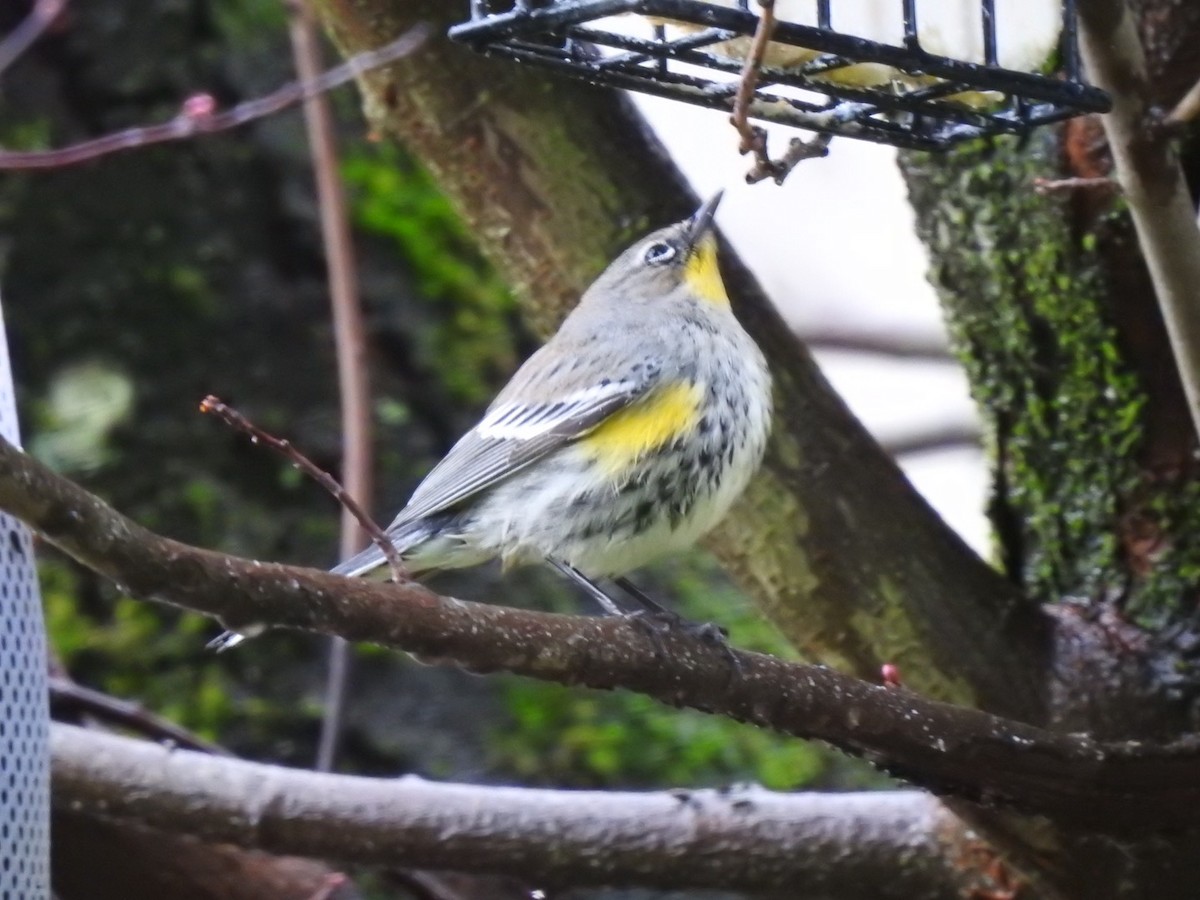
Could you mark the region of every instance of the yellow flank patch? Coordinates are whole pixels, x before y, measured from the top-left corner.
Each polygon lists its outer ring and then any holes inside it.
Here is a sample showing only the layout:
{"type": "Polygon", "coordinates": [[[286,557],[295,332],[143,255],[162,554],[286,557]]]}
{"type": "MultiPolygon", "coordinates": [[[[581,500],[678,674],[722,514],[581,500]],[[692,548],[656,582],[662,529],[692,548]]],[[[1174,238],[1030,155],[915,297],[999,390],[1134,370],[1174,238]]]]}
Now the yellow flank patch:
{"type": "Polygon", "coordinates": [[[707,302],[720,306],[728,306],[730,302],[720,274],[717,259],[717,243],[715,237],[709,234],[704,236],[691,253],[685,264],[684,279],[691,291],[707,302]]]}
{"type": "Polygon", "coordinates": [[[654,392],[645,398],[612,415],[580,440],[580,444],[592,453],[597,462],[610,474],[618,474],[647,454],[664,446],[681,434],[693,428],[698,421],[702,391],[698,385],[680,382],[654,392]]]}

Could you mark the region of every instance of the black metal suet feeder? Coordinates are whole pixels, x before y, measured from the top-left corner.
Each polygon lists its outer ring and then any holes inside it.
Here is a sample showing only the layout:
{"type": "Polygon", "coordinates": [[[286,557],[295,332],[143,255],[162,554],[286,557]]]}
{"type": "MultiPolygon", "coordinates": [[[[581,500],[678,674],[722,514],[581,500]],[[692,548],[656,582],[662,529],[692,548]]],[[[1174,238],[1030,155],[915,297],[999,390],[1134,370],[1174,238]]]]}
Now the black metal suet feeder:
{"type": "MultiPolygon", "coordinates": [[[[919,23],[921,0],[896,0],[903,20],[903,41],[892,45],[832,29],[830,0],[815,0],[815,26],[779,20],[771,36],[771,46],[798,48],[804,61],[795,65],[761,65],[749,116],[759,120],[914,149],[940,150],[959,142],[990,135],[1025,132],[1033,127],[1110,108],[1108,95],[1082,81],[1076,37],[1075,0],[1064,0],[1058,43],[1061,74],[1052,76],[1003,68],[998,62],[995,0],[957,0],[980,3],[982,63],[930,53],[921,47],[919,23]],[[838,76],[866,63],[896,75],[872,84],[838,76]]],[[[729,112],[733,107],[743,60],[726,48],[745,44],[754,34],[759,21],[755,0],[739,0],[736,7],[682,0],[471,0],[471,21],[452,27],[450,37],[483,52],[543,66],[595,83],[665,97],[729,112]],[[642,16],[646,37],[611,27],[624,14],[642,16]]]]}

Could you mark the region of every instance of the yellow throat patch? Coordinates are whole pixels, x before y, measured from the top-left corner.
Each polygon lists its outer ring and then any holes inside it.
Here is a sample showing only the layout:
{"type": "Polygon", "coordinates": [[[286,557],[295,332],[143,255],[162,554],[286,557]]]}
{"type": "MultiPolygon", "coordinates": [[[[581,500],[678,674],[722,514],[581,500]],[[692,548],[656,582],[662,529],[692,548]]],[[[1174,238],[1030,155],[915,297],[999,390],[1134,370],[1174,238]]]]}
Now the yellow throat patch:
{"type": "Polygon", "coordinates": [[[617,475],[646,455],[664,446],[693,427],[698,421],[702,391],[698,385],[680,382],[658,390],[647,397],[615,413],[581,439],[579,443],[588,450],[608,474],[617,475]]]}
{"type": "Polygon", "coordinates": [[[716,306],[729,307],[729,299],[719,271],[717,259],[717,243],[713,234],[706,234],[692,251],[685,263],[684,272],[684,280],[691,292],[703,300],[716,306]]]}

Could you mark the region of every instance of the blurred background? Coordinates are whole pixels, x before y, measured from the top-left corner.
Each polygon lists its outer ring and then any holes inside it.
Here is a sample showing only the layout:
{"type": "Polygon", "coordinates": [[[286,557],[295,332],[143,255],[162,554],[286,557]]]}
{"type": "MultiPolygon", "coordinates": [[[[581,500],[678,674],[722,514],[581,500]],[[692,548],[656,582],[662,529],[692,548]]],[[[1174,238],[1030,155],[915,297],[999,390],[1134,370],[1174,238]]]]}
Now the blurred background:
{"type": "MultiPolygon", "coordinates": [[[[334,472],[341,458],[335,363],[316,202],[301,113],[293,110],[231,132],[118,154],[84,165],[0,179],[0,280],[28,449],[147,526],[182,540],[246,556],[325,567],[335,562],[339,512],[332,500],[288,465],[196,411],[200,398],[215,393],[334,472]]],[[[946,341],[891,150],[835,139],[829,159],[804,162],[782,188],[741,183],[747,165],[723,116],[660,101],[638,101],[701,195],[727,188],[719,220],[848,401],[950,523],[985,554],[985,473],[966,385],[946,341]]],[[[697,714],[666,710],[640,697],[591,693],[505,677],[481,678],[357,646],[338,770],[462,780],[572,786],[697,786],[752,781],[777,789],[885,785],[882,777],[824,750],[697,714]]],[[[427,174],[399,148],[368,136],[353,89],[334,93],[369,335],[377,462],[376,518],[386,521],[432,464],[472,422],[535,343],[517,319],[513,302],[427,174]]],[[[4,75],[0,141],[11,150],[45,148],[175,116],[184,97],[206,90],[225,108],[294,79],[284,8],[275,0],[114,0],[72,6],[59,25],[4,75]]],[[[321,713],[327,643],[317,637],[273,633],[218,658],[203,646],[220,629],[209,621],[133,600],[67,559],[45,550],[40,572],[58,675],[139,703],[242,755],[308,766],[313,762],[321,713]]],[[[727,624],[737,645],[789,653],[702,550],[647,572],[638,581],[692,618],[727,624]]],[[[572,590],[548,573],[530,570],[504,577],[488,568],[441,578],[434,587],[468,598],[505,600],[550,609],[591,611],[572,590]]],[[[11,29],[24,9],[0,6],[0,28],[11,29]]],[[[59,717],[81,715],[63,700],[59,717]]]]}

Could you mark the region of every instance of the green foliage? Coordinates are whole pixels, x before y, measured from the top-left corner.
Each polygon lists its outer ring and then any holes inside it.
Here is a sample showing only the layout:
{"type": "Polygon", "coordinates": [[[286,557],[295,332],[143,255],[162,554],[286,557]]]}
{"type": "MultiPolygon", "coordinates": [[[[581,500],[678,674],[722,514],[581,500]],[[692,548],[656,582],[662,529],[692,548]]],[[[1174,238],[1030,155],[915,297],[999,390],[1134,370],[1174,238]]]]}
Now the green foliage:
{"type": "Polygon", "coordinates": [[[698,712],[669,710],[646,697],[630,694],[583,693],[579,689],[517,679],[504,679],[503,695],[513,721],[510,726],[494,734],[491,744],[494,767],[527,783],[581,787],[686,785],[722,785],[737,781],[753,781],[775,789],[792,789],[809,783],[823,771],[823,754],[808,744],[698,712]]]}
{"type": "Polygon", "coordinates": [[[128,419],[132,411],[134,392],[133,382],[123,371],[96,360],[89,360],[66,366],[58,371],[52,380],[45,400],[37,406],[36,436],[30,443],[30,451],[52,467],[68,473],[96,469],[110,459],[115,452],[108,442],[113,429],[128,419]]]}
{"type": "Polygon", "coordinates": [[[342,170],[349,184],[355,187],[354,212],[358,227],[393,241],[410,269],[417,289],[408,301],[437,307],[442,318],[440,324],[422,336],[422,359],[436,369],[456,400],[476,404],[489,399],[498,372],[508,372],[514,367],[515,357],[512,336],[516,308],[510,292],[475,249],[475,243],[446,198],[438,190],[427,173],[392,144],[366,145],[348,156],[342,170]]]}
{"type": "MultiPolygon", "coordinates": [[[[624,693],[602,693],[514,678],[504,678],[502,694],[511,720],[493,731],[489,744],[493,767],[524,782],[581,787],[689,785],[710,786],[749,781],[782,791],[828,780],[833,754],[814,745],[690,710],[673,710],[643,696],[624,693]]],[[[675,596],[680,612],[692,621],[711,621],[728,628],[733,645],[787,657],[795,656],[781,636],[731,584],[709,556],[697,552],[683,560],[656,569],[643,587],[656,597],[675,596]]],[[[840,764],[837,783],[879,784],[881,779],[864,776],[860,764],[840,764]]]]}
{"type": "Polygon", "coordinates": [[[47,627],[56,655],[73,677],[120,697],[136,697],[141,704],[207,738],[215,740],[233,716],[232,682],[212,654],[204,654],[203,646],[213,627],[205,617],[187,614],[166,615],[142,601],[118,594],[103,604],[82,604],[85,580],[76,569],[57,559],[42,560],[39,571],[47,627]]]}
{"type": "Polygon", "coordinates": [[[212,5],[212,11],[220,31],[244,50],[267,41],[277,41],[287,25],[288,6],[275,0],[216,0],[212,5]]]}

